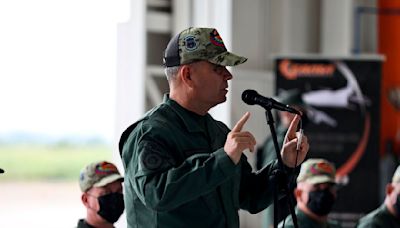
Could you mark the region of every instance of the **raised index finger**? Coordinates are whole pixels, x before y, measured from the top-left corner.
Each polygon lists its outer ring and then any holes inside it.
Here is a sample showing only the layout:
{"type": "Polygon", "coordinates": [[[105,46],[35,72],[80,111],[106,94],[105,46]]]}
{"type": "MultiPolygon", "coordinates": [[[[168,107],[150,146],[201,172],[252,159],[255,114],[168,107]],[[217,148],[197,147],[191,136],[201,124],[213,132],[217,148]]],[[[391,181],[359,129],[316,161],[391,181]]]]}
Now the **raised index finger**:
{"type": "Polygon", "coordinates": [[[289,140],[291,140],[297,137],[296,136],[297,127],[299,123],[301,117],[299,116],[301,115],[296,115],[291,122],[286,134],[286,138],[289,140]]]}
{"type": "Polygon", "coordinates": [[[247,111],[235,125],[232,130],[232,132],[240,132],[242,129],[245,123],[246,123],[250,116],[250,113],[248,112],[247,111]]]}

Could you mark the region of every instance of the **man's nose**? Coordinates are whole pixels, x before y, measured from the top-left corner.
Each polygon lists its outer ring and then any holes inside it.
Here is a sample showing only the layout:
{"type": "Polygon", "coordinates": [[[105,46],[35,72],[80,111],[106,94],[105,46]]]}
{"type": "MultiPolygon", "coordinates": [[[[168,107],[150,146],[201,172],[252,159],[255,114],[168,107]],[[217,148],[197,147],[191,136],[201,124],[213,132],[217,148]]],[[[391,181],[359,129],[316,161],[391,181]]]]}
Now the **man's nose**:
{"type": "Polygon", "coordinates": [[[231,80],[233,77],[231,73],[229,72],[231,71],[229,71],[225,68],[223,72],[224,78],[226,80],[231,80]]]}

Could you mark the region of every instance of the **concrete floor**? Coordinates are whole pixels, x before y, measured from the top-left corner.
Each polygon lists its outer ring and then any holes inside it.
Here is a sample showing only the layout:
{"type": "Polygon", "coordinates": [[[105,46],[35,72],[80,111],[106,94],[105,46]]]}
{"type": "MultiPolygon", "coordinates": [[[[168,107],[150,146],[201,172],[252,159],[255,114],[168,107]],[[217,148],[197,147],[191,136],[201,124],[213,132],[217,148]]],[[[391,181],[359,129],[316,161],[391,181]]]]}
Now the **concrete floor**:
{"type": "MultiPolygon", "coordinates": [[[[76,227],[78,219],[85,217],[85,209],[80,200],[80,190],[77,182],[0,182],[0,228],[21,228],[25,227],[42,228],[67,228],[76,227]]],[[[117,227],[124,227],[122,226],[117,224],[117,227]]]]}
{"type": "MultiPolygon", "coordinates": [[[[38,228],[67,228],[76,227],[78,219],[85,216],[85,209],[80,200],[81,193],[77,182],[0,182],[0,228],[23,228],[27,227],[38,228]]],[[[241,221],[241,228],[257,228],[261,227],[261,214],[255,215],[251,215],[246,212],[240,211],[241,221]]],[[[126,227],[126,220],[124,213],[115,225],[118,228],[126,227]]]]}

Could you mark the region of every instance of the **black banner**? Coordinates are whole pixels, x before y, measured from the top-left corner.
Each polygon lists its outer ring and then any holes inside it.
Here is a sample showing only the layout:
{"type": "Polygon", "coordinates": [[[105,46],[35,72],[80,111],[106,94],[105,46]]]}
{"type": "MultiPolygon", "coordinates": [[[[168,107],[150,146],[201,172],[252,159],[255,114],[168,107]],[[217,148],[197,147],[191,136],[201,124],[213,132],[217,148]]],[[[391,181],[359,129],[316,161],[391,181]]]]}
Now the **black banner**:
{"type": "Polygon", "coordinates": [[[276,91],[296,89],[300,90],[302,99],[305,104],[308,120],[303,130],[309,139],[310,149],[308,157],[317,158],[324,158],[336,164],[337,172],[337,180],[341,183],[338,192],[338,197],[331,216],[350,226],[356,222],[360,216],[374,209],[380,205],[379,198],[379,149],[381,60],[361,59],[316,59],[294,58],[277,58],[276,63],[276,91]]]}

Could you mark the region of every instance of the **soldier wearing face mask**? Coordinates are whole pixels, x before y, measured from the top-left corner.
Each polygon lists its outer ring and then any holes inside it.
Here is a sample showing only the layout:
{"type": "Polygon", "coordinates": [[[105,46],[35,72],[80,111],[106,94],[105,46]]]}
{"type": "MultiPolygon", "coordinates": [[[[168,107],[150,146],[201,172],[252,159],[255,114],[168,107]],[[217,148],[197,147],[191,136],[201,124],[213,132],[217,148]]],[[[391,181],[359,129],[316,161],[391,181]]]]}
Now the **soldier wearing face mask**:
{"type": "Polygon", "coordinates": [[[365,228],[369,227],[380,228],[384,228],[388,227],[393,228],[400,228],[400,166],[398,166],[392,178],[392,182],[386,185],[386,195],[384,203],[378,208],[361,218],[357,226],[359,228],[365,228]]]}
{"type": "Polygon", "coordinates": [[[76,228],[112,228],[114,223],[119,219],[124,210],[124,203],[122,191],[122,186],[123,178],[114,164],[104,161],[91,163],[81,171],[79,183],[82,193],[81,200],[87,210],[87,214],[85,219],[80,219],[76,228]]]}
{"type": "MultiPolygon", "coordinates": [[[[324,159],[309,159],[303,163],[301,167],[300,173],[297,179],[297,186],[293,192],[297,202],[297,206],[295,210],[299,227],[316,228],[336,228],[341,227],[338,222],[328,219],[328,215],[332,208],[337,196],[335,182],[335,176],[336,170],[333,164],[324,159]]],[[[280,222],[279,227],[294,227],[291,215],[289,215],[284,220],[280,222]]]]}

